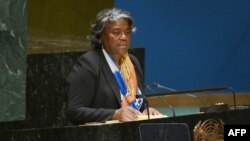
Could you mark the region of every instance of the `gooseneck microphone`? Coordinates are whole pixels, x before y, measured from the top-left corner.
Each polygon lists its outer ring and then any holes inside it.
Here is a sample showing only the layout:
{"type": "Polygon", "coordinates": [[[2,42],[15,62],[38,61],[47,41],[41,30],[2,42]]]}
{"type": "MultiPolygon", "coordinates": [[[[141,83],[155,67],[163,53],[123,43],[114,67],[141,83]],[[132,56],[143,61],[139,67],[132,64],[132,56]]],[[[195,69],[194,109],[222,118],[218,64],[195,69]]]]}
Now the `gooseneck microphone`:
{"type": "MultiPolygon", "coordinates": [[[[177,91],[177,90],[164,86],[156,82],[153,82],[152,85],[153,87],[160,88],[171,91],[177,91]]],[[[205,104],[204,103],[199,97],[195,95],[190,93],[186,93],[185,95],[192,97],[198,100],[202,106],[204,108],[205,108],[205,104]]]]}
{"type": "Polygon", "coordinates": [[[147,99],[145,95],[143,94],[139,95],[136,95],[136,98],[142,98],[144,102],[144,106],[146,106],[147,113],[148,119],[149,120],[150,119],[149,108],[149,104],[147,99]]]}
{"type": "MultiPolygon", "coordinates": [[[[235,92],[232,87],[225,86],[221,86],[219,87],[212,87],[208,88],[194,89],[185,90],[177,91],[176,90],[174,91],[166,92],[162,93],[158,93],[154,95],[147,95],[147,97],[158,96],[165,95],[169,95],[184,94],[202,92],[217,91],[221,91],[226,90],[232,93],[233,96],[234,110],[238,109],[236,107],[236,97],[235,92]]],[[[151,85],[159,88],[163,88],[168,89],[168,87],[163,86],[155,82],[151,85]]],[[[201,104],[202,102],[203,107],[205,107],[202,101],[197,96],[193,95],[194,96],[200,101],[201,104]]],[[[175,89],[171,89],[173,90],[175,89]]]]}
{"type": "MultiPolygon", "coordinates": [[[[168,106],[171,110],[173,114],[173,118],[174,117],[176,116],[175,111],[175,110],[172,105],[167,102],[164,98],[161,97],[163,96],[156,96],[159,98],[166,104],[168,105],[168,106]]],[[[145,85],[145,89],[147,89],[151,91],[153,93],[155,93],[155,91],[151,88],[149,84],[143,84],[145,85]]]]}
{"type": "Polygon", "coordinates": [[[228,89],[231,93],[232,91],[233,96],[234,108],[235,111],[236,109],[236,98],[234,89],[232,87],[228,87],[228,89]]]}
{"type": "MultiPolygon", "coordinates": [[[[149,104],[147,99],[145,95],[143,94],[139,95],[136,95],[136,98],[142,98],[144,102],[144,106],[146,106],[148,118],[149,121],[150,119],[149,108],[149,104]]],[[[146,87],[145,84],[144,87],[146,87]]]]}

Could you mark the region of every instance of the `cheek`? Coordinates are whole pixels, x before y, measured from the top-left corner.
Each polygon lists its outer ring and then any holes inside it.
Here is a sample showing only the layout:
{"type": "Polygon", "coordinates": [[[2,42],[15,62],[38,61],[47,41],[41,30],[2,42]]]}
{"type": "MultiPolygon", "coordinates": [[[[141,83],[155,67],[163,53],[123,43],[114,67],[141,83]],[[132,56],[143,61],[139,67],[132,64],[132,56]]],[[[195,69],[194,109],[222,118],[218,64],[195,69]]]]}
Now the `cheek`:
{"type": "Polygon", "coordinates": [[[114,38],[109,38],[108,42],[110,46],[115,47],[117,44],[117,40],[114,38]]]}
{"type": "Polygon", "coordinates": [[[102,42],[105,46],[109,46],[115,43],[115,39],[111,37],[107,37],[107,36],[103,38],[102,37],[102,42]]]}

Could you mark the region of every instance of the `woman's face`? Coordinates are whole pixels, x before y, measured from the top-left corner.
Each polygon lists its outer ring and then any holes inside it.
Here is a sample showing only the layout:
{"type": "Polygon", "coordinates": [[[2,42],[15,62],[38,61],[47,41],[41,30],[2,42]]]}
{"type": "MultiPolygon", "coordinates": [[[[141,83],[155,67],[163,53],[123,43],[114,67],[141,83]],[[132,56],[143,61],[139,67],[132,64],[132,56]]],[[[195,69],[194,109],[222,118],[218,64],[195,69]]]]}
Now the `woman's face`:
{"type": "MultiPolygon", "coordinates": [[[[107,52],[112,54],[115,59],[118,59],[123,55],[126,54],[130,45],[131,29],[129,26],[128,21],[124,19],[120,19],[116,21],[108,24],[104,30],[101,37],[101,40],[104,48],[107,52]]],[[[117,61],[119,60],[115,60],[117,61]]]]}

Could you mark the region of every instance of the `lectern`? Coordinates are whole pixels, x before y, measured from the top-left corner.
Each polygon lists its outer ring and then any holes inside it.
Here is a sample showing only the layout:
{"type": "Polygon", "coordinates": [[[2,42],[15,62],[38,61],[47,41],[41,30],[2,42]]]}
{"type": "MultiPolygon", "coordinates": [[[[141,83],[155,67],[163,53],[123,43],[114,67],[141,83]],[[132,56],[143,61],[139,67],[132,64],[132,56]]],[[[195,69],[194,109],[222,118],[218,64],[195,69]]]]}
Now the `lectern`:
{"type": "Polygon", "coordinates": [[[190,141],[190,135],[188,125],[184,123],[141,123],[139,126],[139,130],[140,140],[143,141],[190,141]]]}

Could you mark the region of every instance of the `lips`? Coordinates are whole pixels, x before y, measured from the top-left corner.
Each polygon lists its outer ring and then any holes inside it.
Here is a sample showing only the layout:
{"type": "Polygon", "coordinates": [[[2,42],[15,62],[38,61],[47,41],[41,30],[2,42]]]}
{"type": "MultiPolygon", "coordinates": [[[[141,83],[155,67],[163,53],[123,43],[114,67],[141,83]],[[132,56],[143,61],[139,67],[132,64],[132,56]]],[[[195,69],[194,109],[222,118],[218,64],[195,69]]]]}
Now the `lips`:
{"type": "Polygon", "coordinates": [[[127,45],[123,44],[125,45],[121,44],[123,45],[118,45],[118,47],[125,48],[127,48],[127,45]]]}

